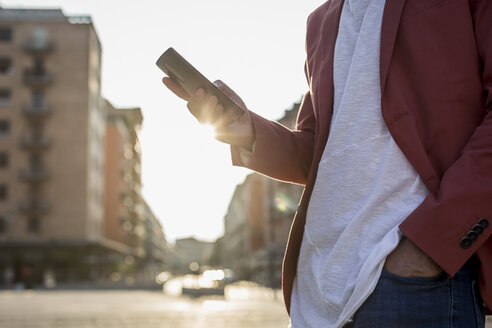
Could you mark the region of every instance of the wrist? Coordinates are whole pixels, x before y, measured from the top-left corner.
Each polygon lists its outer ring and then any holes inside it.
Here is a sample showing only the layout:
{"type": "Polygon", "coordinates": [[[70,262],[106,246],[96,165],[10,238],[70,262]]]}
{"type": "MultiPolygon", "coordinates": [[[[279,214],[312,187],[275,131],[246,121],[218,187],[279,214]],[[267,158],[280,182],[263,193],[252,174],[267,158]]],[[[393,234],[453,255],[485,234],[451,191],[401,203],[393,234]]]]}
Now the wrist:
{"type": "Polygon", "coordinates": [[[252,151],[256,139],[255,134],[254,126],[252,121],[251,116],[248,111],[246,111],[240,118],[229,124],[216,127],[216,139],[220,141],[231,145],[240,147],[248,151],[252,151]]]}

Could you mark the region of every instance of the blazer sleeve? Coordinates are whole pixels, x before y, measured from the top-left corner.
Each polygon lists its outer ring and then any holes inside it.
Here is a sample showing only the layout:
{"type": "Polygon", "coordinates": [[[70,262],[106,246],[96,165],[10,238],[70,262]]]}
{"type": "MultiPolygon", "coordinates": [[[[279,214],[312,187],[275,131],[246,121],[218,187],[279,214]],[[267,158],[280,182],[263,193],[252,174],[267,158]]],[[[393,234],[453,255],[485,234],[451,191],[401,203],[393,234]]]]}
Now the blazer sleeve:
{"type": "MultiPolygon", "coordinates": [[[[402,223],[400,227],[403,233],[426,253],[450,275],[454,275],[467,261],[475,253],[482,262],[481,271],[481,276],[492,277],[492,227],[488,227],[492,220],[492,0],[469,0],[470,8],[474,24],[477,45],[482,65],[482,77],[484,90],[484,119],[474,132],[462,151],[461,156],[443,175],[438,193],[428,195],[421,205],[402,223]]],[[[492,294],[483,296],[492,304],[492,294]]],[[[491,285],[486,290],[492,291],[491,285]]]]}
{"type": "Polygon", "coordinates": [[[311,94],[308,91],[303,98],[297,119],[296,130],[291,130],[276,122],[268,120],[250,111],[252,119],[256,137],[254,149],[252,153],[251,160],[246,165],[241,161],[239,147],[231,146],[231,151],[233,164],[237,166],[243,166],[278,180],[305,185],[312,161],[314,145],[315,119],[311,94]]]}

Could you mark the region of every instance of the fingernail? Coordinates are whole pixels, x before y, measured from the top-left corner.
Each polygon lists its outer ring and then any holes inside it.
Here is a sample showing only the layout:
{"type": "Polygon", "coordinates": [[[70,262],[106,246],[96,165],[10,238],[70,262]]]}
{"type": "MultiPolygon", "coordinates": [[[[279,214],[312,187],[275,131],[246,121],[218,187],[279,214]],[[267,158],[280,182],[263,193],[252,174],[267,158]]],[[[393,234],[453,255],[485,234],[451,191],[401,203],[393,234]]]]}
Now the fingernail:
{"type": "Polygon", "coordinates": [[[199,97],[200,97],[204,95],[204,90],[201,88],[200,88],[196,90],[195,95],[199,97]]]}

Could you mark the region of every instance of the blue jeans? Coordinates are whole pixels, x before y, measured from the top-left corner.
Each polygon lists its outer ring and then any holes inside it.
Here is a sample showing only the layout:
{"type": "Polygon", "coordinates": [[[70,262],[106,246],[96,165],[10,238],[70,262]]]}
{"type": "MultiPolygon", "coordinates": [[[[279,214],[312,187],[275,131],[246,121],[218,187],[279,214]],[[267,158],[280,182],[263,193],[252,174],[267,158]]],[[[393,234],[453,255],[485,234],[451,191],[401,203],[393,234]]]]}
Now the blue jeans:
{"type": "Polygon", "coordinates": [[[384,270],[376,287],[372,294],[355,314],[354,321],[343,327],[352,328],[464,328],[484,327],[485,322],[483,301],[480,297],[476,275],[477,269],[476,262],[471,260],[452,278],[444,273],[435,277],[409,278],[397,276],[384,270]]]}

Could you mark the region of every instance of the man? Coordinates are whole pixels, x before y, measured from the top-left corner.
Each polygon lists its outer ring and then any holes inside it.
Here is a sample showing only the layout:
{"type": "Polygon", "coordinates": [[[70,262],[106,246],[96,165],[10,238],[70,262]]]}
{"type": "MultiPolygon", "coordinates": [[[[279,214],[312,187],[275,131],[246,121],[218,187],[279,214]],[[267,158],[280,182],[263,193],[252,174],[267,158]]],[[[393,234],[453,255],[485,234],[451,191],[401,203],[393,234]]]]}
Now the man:
{"type": "MultiPolygon", "coordinates": [[[[283,289],[292,327],[480,327],[484,326],[484,308],[492,309],[492,230],[489,226],[492,211],[492,1],[482,0],[329,0],[309,16],[306,43],[306,74],[310,90],[303,99],[295,132],[248,111],[237,121],[224,126],[219,119],[224,110],[215,97],[200,89],[191,97],[169,78],[163,80],[167,87],[188,102],[188,108],[197,117],[211,117],[218,124],[219,140],[231,144],[233,162],[277,179],[305,185],[305,190],[292,227],[283,266],[283,289]]],[[[238,97],[219,81],[219,86],[238,101],[238,97]]]]}

